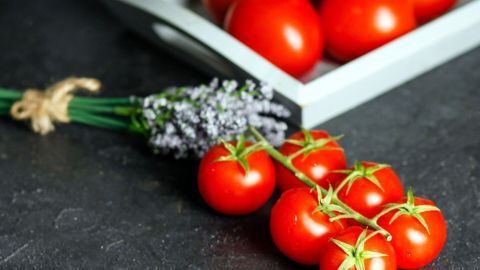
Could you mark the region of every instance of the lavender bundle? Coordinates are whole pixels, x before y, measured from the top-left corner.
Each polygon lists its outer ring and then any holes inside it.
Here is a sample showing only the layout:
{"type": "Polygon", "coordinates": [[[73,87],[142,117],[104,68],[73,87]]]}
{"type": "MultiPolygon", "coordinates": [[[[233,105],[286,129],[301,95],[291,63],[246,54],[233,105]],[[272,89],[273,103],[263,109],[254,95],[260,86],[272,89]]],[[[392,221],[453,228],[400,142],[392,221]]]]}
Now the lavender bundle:
{"type": "Polygon", "coordinates": [[[33,130],[44,135],[54,129],[53,122],[74,122],[93,126],[137,133],[145,136],[155,153],[173,154],[177,159],[192,155],[201,156],[207,149],[217,143],[219,139],[234,140],[246,132],[249,126],[255,127],[274,145],[280,144],[284,139],[287,126],[281,119],[289,116],[289,111],[281,105],[272,101],[273,89],[262,82],[258,85],[248,79],[243,86],[232,80],[220,81],[216,78],[208,85],[170,88],[161,93],[143,97],[111,98],[77,97],[72,95],[72,91],[81,88],[94,92],[99,90],[100,84],[97,80],[85,78],[70,78],[56,84],[45,91],[30,89],[24,93],[0,88],[0,114],[9,115],[18,120],[31,120],[33,130]]]}

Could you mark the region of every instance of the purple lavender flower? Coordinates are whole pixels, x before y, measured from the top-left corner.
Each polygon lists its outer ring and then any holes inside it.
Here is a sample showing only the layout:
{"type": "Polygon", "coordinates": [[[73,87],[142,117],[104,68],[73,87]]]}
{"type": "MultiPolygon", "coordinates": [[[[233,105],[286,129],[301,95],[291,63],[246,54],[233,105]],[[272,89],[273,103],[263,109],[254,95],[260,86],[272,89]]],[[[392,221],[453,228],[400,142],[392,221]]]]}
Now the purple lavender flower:
{"type": "Polygon", "coordinates": [[[183,158],[191,154],[201,156],[212,146],[218,143],[219,139],[230,140],[237,140],[239,135],[246,133],[249,125],[256,127],[273,145],[278,145],[284,140],[287,127],[286,123],[277,119],[289,117],[290,113],[285,107],[272,101],[273,95],[272,88],[265,84],[257,85],[249,79],[242,87],[234,80],[225,80],[221,82],[216,78],[208,85],[203,85],[195,87],[171,88],[160,94],[145,97],[140,103],[141,109],[140,121],[146,125],[145,129],[149,132],[149,143],[155,152],[171,153],[177,158],[183,158]]]}

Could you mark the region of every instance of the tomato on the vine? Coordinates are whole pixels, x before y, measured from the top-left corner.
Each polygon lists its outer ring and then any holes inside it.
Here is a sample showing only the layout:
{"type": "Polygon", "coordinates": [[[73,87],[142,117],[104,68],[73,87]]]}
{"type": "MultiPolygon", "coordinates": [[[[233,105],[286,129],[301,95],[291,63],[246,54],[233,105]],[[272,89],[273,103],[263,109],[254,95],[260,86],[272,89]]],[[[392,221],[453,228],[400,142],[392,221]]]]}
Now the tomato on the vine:
{"type": "Polygon", "coordinates": [[[324,30],[326,46],[326,50],[331,56],[340,61],[344,62],[352,60],[408,32],[417,27],[412,5],[403,0],[385,0],[369,1],[347,0],[324,0],[320,2],[319,10],[321,19],[324,30]]]}
{"type": "Polygon", "coordinates": [[[201,162],[198,175],[198,187],[201,195],[208,205],[219,212],[232,215],[241,215],[250,213],[262,207],[272,194],[275,187],[275,170],[272,160],[266,152],[250,142],[245,142],[241,139],[237,142],[227,142],[213,147],[205,154],[201,162]]]}
{"type": "Polygon", "coordinates": [[[274,242],[281,252],[291,259],[299,263],[309,265],[317,264],[320,252],[331,237],[335,235],[347,227],[345,220],[331,221],[329,214],[334,215],[335,213],[328,210],[323,210],[320,208],[328,209],[328,204],[322,206],[319,202],[318,194],[305,187],[301,188],[291,189],[283,193],[272,209],[270,219],[270,231],[274,242]]]}
{"type": "Polygon", "coordinates": [[[393,236],[391,243],[395,250],[397,257],[397,263],[399,268],[410,269],[415,269],[425,266],[436,258],[445,244],[447,232],[445,219],[440,211],[432,201],[413,196],[412,190],[409,190],[407,198],[404,198],[395,204],[386,205],[388,207],[397,208],[379,217],[378,224],[393,236]]]}
{"type": "Polygon", "coordinates": [[[203,0],[203,3],[207,10],[217,23],[222,24],[223,22],[228,9],[230,6],[234,1],[235,0],[203,0]]]}
{"type": "Polygon", "coordinates": [[[240,0],[233,3],[227,13],[225,20],[225,29],[232,35],[278,67],[293,76],[299,76],[310,70],[321,57],[323,49],[323,36],[322,29],[318,15],[312,5],[308,0],[240,0]]]}
{"type": "Polygon", "coordinates": [[[413,0],[412,2],[414,7],[415,17],[419,23],[424,23],[434,19],[445,13],[453,7],[458,0],[413,0]]]}
{"type": "Polygon", "coordinates": [[[358,226],[352,226],[332,238],[325,246],[321,254],[319,264],[321,270],[355,269],[376,270],[393,270],[397,269],[396,258],[394,250],[386,238],[381,235],[370,230],[364,229],[358,226]]]}
{"type": "MultiPolygon", "coordinates": [[[[342,177],[342,175],[331,173],[334,170],[344,169],[346,166],[346,159],[342,149],[336,141],[340,138],[330,136],[326,131],[318,130],[314,130],[310,131],[304,130],[295,133],[286,140],[279,150],[284,156],[298,155],[291,160],[293,165],[312,180],[324,188],[328,188],[329,184],[334,183],[337,179],[342,177]]],[[[275,161],[275,166],[277,174],[277,179],[278,185],[281,191],[285,191],[292,188],[301,187],[305,187],[305,185],[299,181],[295,175],[281,164],[275,161]]]]}
{"type": "Polygon", "coordinates": [[[336,171],[339,173],[343,173],[344,177],[334,185],[338,190],[338,198],[356,211],[369,218],[371,218],[381,211],[384,205],[401,199],[404,195],[403,187],[397,175],[390,166],[371,162],[355,162],[354,167],[348,170],[336,171]]]}

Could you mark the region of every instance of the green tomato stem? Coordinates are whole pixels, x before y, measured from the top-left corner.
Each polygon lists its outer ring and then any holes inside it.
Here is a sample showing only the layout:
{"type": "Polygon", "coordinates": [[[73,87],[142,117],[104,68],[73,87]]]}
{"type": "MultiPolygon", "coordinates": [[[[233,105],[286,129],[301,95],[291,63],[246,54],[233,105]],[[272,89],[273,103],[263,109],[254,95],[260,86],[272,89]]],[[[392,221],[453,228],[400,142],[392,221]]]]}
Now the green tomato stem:
{"type": "MultiPolygon", "coordinates": [[[[307,176],[296,168],[292,163],[290,159],[278,151],[253,127],[249,127],[250,131],[256,139],[264,144],[264,149],[269,155],[288,169],[304,184],[311,188],[318,188],[325,197],[327,193],[327,190],[319,186],[312,180],[307,176]]],[[[341,207],[345,210],[347,216],[368,227],[372,229],[376,230],[390,241],[392,237],[391,237],[390,233],[377,224],[376,220],[370,219],[362,215],[354,210],[346,204],[339,199],[336,194],[333,194],[331,201],[335,204],[341,207]]]]}

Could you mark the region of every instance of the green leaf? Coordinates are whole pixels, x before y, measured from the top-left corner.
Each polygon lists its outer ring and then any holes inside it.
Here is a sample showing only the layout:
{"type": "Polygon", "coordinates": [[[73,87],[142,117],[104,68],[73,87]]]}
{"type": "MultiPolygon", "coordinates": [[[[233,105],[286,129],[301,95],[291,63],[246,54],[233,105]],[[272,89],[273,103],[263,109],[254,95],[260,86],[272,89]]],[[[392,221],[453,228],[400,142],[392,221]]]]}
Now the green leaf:
{"type": "Polygon", "coordinates": [[[367,259],[377,258],[384,257],[389,257],[387,256],[389,255],[385,254],[379,252],[366,250],[362,252],[362,258],[367,259]]]}
{"type": "Polygon", "coordinates": [[[390,165],[386,164],[377,164],[371,167],[367,168],[368,172],[371,173],[378,171],[382,169],[391,167],[390,165]]]}
{"type": "Polygon", "coordinates": [[[417,213],[420,213],[432,211],[439,211],[441,210],[437,207],[432,205],[416,205],[413,211],[417,213]]]}
{"type": "Polygon", "coordinates": [[[338,268],[338,270],[348,270],[352,267],[355,266],[356,262],[354,257],[347,257],[338,268]]]}
{"type": "Polygon", "coordinates": [[[337,141],[341,140],[344,136],[345,135],[341,134],[336,136],[330,137],[332,141],[337,141]]]}
{"type": "Polygon", "coordinates": [[[296,140],[288,139],[284,141],[302,147],[300,150],[290,155],[291,159],[295,158],[301,154],[303,154],[303,159],[306,159],[313,151],[320,150],[338,150],[343,151],[343,149],[339,147],[326,146],[329,142],[336,141],[343,137],[343,135],[337,136],[336,137],[320,138],[316,140],[313,137],[310,131],[305,129],[302,129],[305,139],[303,140],[296,140]]]}
{"type": "Polygon", "coordinates": [[[285,141],[285,142],[296,145],[302,147],[306,144],[305,143],[304,141],[296,140],[288,139],[286,140],[285,141]]]}
{"type": "Polygon", "coordinates": [[[379,181],[374,174],[376,172],[383,169],[388,168],[391,166],[387,164],[377,164],[373,166],[365,169],[365,178],[366,178],[373,183],[379,188],[383,191],[385,191],[384,190],[383,186],[379,183],[379,181]]]}
{"type": "Polygon", "coordinates": [[[322,194],[321,189],[319,185],[315,185],[315,189],[317,193],[317,199],[320,206],[322,203],[322,194]]]}
{"type": "Polygon", "coordinates": [[[392,217],[389,222],[389,224],[392,224],[396,219],[402,215],[409,215],[409,212],[406,210],[401,208],[401,209],[398,210],[392,217]]]}
{"type": "Polygon", "coordinates": [[[367,239],[366,238],[367,233],[368,229],[366,227],[358,237],[355,245],[356,249],[362,251],[364,247],[364,243],[365,243],[367,239]]]}
{"type": "Polygon", "coordinates": [[[361,173],[357,171],[353,171],[347,178],[342,181],[346,181],[348,183],[346,192],[347,196],[354,182],[362,177],[361,173]]]}
{"type": "Polygon", "coordinates": [[[355,266],[356,270],[365,270],[365,264],[363,259],[358,257],[355,260],[355,266]]]}
{"type": "Polygon", "coordinates": [[[323,214],[324,210],[323,206],[320,205],[318,206],[313,210],[312,214],[319,213],[317,212],[322,212],[323,214]]]}
{"type": "Polygon", "coordinates": [[[373,251],[363,250],[365,244],[368,240],[380,232],[378,231],[373,232],[367,236],[368,228],[365,228],[360,234],[357,239],[354,247],[348,244],[333,238],[330,239],[333,243],[339,247],[348,257],[342,262],[338,269],[346,269],[348,270],[354,266],[356,270],[366,270],[365,263],[365,259],[388,256],[385,254],[373,251]]]}
{"type": "Polygon", "coordinates": [[[329,239],[336,245],[346,254],[350,256],[353,256],[353,254],[355,250],[356,249],[352,246],[339,240],[333,238],[329,239]]]}
{"type": "Polygon", "coordinates": [[[220,139],[220,140],[224,147],[226,149],[231,153],[229,154],[235,155],[236,153],[236,147],[235,147],[231,144],[222,139],[220,139]]]}
{"type": "Polygon", "coordinates": [[[237,146],[237,156],[240,158],[246,158],[251,154],[258,151],[265,149],[265,144],[261,142],[258,142],[245,148],[239,149],[237,146]]]}
{"type": "Polygon", "coordinates": [[[329,216],[331,222],[337,221],[338,223],[338,220],[332,220],[337,217],[335,213],[333,212],[346,213],[346,210],[342,207],[338,205],[334,204],[331,203],[331,202],[333,195],[333,189],[331,185],[329,187],[325,195],[325,197],[322,197],[322,191],[319,185],[315,185],[315,187],[311,189],[311,192],[316,191],[317,193],[318,206],[316,207],[312,213],[314,214],[318,212],[321,212],[329,216]]]}
{"type": "Polygon", "coordinates": [[[314,146],[310,145],[308,146],[306,146],[303,150],[303,154],[302,161],[306,161],[305,160],[310,154],[312,152],[315,150],[314,146]]]}
{"type": "Polygon", "coordinates": [[[366,250],[361,253],[361,257],[365,259],[369,259],[373,258],[384,257],[388,256],[388,255],[378,252],[370,251],[366,250]]]}
{"type": "Polygon", "coordinates": [[[347,170],[332,170],[333,173],[336,173],[349,174],[353,172],[353,170],[345,169],[347,170]]]}
{"type": "Polygon", "coordinates": [[[384,189],[382,185],[380,184],[378,179],[372,174],[369,175],[365,177],[365,178],[374,184],[380,189],[383,191],[384,191],[384,189]]]}
{"type": "Polygon", "coordinates": [[[416,213],[412,214],[412,216],[413,217],[418,220],[430,236],[430,231],[428,226],[424,218],[420,214],[416,213]]]}
{"type": "Polygon", "coordinates": [[[238,152],[242,151],[245,147],[245,137],[242,133],[239,137],[239,138],[237,142],[236,148],[237,152],[238,152]]]}
{"type": "Polygon", "coordinates": [[[213,163],[220,162],[230,161],[234,161],[238,160],[234,157],[229,155],[230,156],[223,156],[216,158],[213,162],[213,163]]]}
{"type": "Polygon", "coordinates": [[[331,185],[329,183],[329,189],[328,187],[327,193],[323,200],[323,203],[328,205],[329,203],[330,205],[333,195],[333,189],[331,185]]]}
{"type": "Polygon", "coordinates": [[[322,147],[317,150],[335,151],[339,151],[344,152],[344,149],[339,147],[325,146],[322,147]]]}
{"type": "Polygon", "coordinates": [[[238,158],[237,160],[244,170],[244,173],[247,174],[249,173],[249,165],[246,159],[244,158],[238,158]]]}

